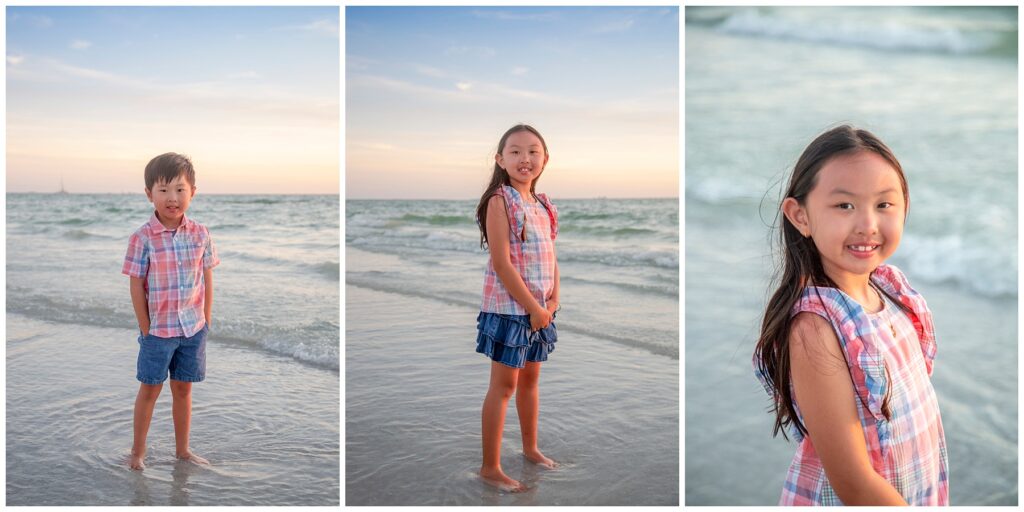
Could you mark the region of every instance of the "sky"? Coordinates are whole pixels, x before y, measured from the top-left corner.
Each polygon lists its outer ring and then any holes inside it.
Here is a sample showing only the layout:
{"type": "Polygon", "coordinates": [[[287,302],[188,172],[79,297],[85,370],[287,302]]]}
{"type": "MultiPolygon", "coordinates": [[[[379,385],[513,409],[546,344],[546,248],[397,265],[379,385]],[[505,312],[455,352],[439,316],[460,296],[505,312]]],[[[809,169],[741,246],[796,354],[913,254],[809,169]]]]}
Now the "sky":
{"type": "Polygon", "coordinates": [[[196,168],[197,188],[207,193],[336,193],[339,188],[339,90],[340,68],[338,7],[6,7],[7,192],[54,192],[62,180],[68,192],[143,192],[143,169],[151,157],[171,151],[190,155],[196,168]]]}
{"type": "Polygon", "coordinates": [[[517,8],[513,7],[346,7],[345,19],[346,197],[353,198],[398,199],[478,199],[491,174],[498,140],[506,129],[521,122],[537,127],[549,146],[550,160],[536,188],[557,198],[620,197],[677,197],[679,188],[679,12],[677,7],[624,8],[608,7],[517,8]]]}

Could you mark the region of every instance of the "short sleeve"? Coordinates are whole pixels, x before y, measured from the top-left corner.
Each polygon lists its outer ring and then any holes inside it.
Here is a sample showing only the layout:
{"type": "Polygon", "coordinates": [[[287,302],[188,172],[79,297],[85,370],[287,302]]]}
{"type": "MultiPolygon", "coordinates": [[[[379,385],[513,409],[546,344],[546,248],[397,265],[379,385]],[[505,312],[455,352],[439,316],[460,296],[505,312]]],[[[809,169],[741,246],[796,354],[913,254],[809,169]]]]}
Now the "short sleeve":
{"type": "Polygon", "coordinates": [[[512,239],[520,240],[526,224],[525,211],[522,205],[522,200],[520,194],[511,186],[505,185],[499,190],[505,201],[507,214],[509,221],[512,239]]]}
{"type": "Polygon", "coordinates": [[[122,269],[122,274],[138,278],[145,278],[148,272],[149,262],[149,251],[147,242],[136,232],[131,235],[125,257],[122,269]]]}
{"type": "Polygon", "coordinates": [[[902,305],[910,309],[909,317],[918,336],[928,375],[932,376],[934,360],[937,352],[937,347],[934,329],[933,316],[923,296],[912,288],[906,277],[900,269],[893,265],[886,264],[878,267],[873,274],[876,284],[880,285],[889,293],[897,298],[902,305]]]}
{"type": "Polygon", "coordinates": [[[205,270],[210,269],[220,264],[220,262],[214,242],[208,231],[205,231],[204,244],[204,248],[202,260],[203,268],[205,270]]]}
{"type": "Polygon", "coordinates": [[[877,334],[860,305],[853,301],[847,300],[841,292],[833,288],[821,287],[807,287],[792,311],[794,316],[800,312],[810,312],[821,316],[830,322],[841,345],[857,395],[866,408],[876,420],[885,420],[882,404],[888,391],[889,381],[883,357],[878,348],[879,344],[873,339],[877,334]]]}
{"type": "Polygon", "coordinates": [[[548,212],[550,220],[550,236],[552,240],[556,239],[558,232],[558,211],[556,206],[549,199],[546,194],[538,194],[538,197],[546,208],[548,212]]]}

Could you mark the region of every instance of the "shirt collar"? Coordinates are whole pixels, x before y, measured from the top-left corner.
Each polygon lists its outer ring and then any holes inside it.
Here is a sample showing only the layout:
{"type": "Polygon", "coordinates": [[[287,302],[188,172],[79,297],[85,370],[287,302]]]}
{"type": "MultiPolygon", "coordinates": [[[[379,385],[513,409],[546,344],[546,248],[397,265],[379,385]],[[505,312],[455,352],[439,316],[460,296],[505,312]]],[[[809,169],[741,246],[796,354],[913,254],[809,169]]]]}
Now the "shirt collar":
{"type": "MultiPolygon", "coordinates": [[[[166,231],[176,231],[166,228],[157,217],[155,209],[148,222],[151,232],[158,233],[166,231]]],[[[183,229],[187,230],[191,227],[192,221],[184,214],[182,220],[177,229],[183,229]]]]}

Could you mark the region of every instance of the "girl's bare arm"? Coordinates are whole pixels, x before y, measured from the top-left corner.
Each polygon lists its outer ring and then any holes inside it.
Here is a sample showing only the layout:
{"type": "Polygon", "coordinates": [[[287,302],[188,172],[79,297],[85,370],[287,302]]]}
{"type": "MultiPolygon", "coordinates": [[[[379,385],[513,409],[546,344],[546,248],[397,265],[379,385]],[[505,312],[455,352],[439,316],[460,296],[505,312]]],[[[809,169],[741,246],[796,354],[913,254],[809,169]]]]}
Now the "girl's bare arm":
{"type": "Polygon", "coordinates": [[[856,408],[856,395],[839,342],[829,322],[817,314],[805,312],[794,317],[789,339],[792,380],[795,393],[811,442],[821,460],[830,483],[845,505],[908,505],[897,490],[872,468],[868,454],[863,430],[856,408]]]}
{"type": "Polygon", "coordinates": [[[555,258],[555,264],[554,283],[552,292],[547,302],[547,307],[548,311],[553,313],[558,309],[560,302],[559,296],[560,290],[560,275],[557,260],[557,252],[555,258]]]}

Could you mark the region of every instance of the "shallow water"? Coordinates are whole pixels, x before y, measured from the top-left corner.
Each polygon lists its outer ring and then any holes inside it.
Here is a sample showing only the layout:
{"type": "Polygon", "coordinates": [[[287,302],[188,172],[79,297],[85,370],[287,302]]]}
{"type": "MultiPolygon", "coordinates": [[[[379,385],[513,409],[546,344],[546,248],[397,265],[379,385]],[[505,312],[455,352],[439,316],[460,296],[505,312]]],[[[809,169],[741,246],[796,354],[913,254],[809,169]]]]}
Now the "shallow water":
{"type": "Polygon", "coordinates": [[[193,385],[192,449],[212,462],[210,466],[199,466],[175,460],[170,391],[165,385],[156,406],[149,434],[145,472],[130,471],[126,464],[132,441],[132,410],[139,383],[133,378],[137,348],[132,330],[45,322],[17,314],[7,314],[6,433],[6,504],[16,505],[339,505],[339,415],[338,372],[238,345],[220,343],[214,331],[208,341],[208,380],[193,385]]]}
{"type": "MultiPolygon", "coordinates": [[[[573,307],[573,315],[566,315],[561,325],[593,337],[629,346],[636,346],[654,353],[678,357],[679,344],[678,261],[678,201],[674,199],[594,199],[554,200],[559,210],[559,233],[556,243],[561,280],[561,302],[564,308],[573,307]]],[[[346,282],[363,287],[407,295],[439,299],[478,308],[488,253],[480,249],[480,232],[474,221],[476,201],[387,201],[347,200],[346,205],[346,255],[359,259],[347,261],[346,282]]]]}
{"type": "Polygon", "coordinates": [[[556,470],[543,470],[523,459],[514,401],[510,401],[503,438],[502,463],[505,473],[529,485],[528,492],[509,494],[482,484],[477,477],[480,461],[480,409],[488,382],[489,359],[474,352],[476,308],[444,301],[346,286],[346,505],[678,505],[678,475],[678,360],[560,328],[556,348],[542,369],[539,444],[543,453],[564,465],[556,470]]]}

